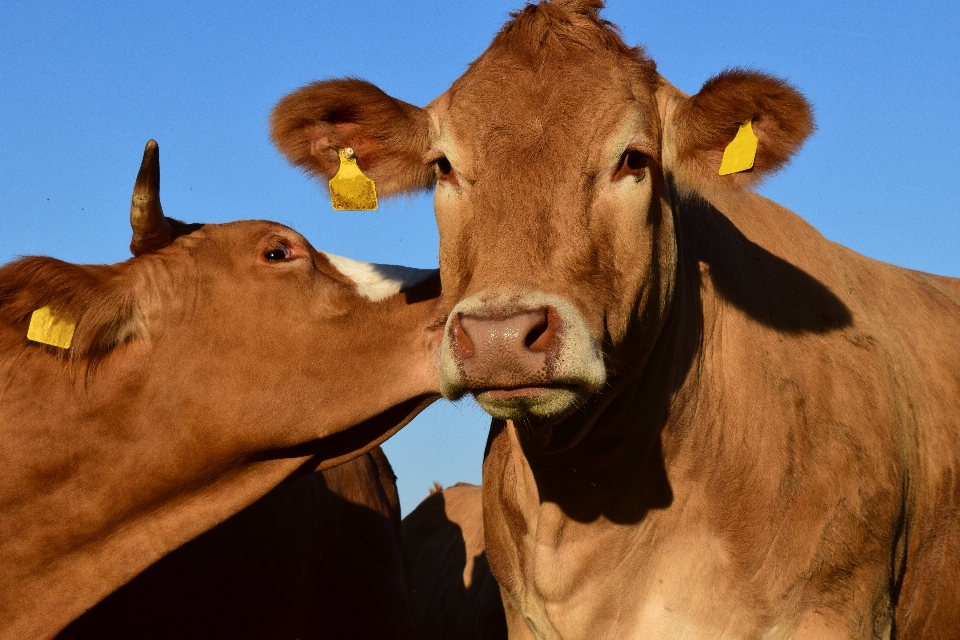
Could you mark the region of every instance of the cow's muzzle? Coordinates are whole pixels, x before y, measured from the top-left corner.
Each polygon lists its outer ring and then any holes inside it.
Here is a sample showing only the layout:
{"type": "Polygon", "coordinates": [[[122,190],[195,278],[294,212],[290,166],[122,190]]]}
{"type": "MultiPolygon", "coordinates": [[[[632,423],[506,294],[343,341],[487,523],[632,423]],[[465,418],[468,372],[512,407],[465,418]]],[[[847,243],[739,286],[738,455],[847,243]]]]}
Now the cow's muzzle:
{"type": "Polygon", "coordinates": [[[506,419],[563,417],[605,384],[605,369],[595,342],[583,317],[573,306],[557,296],[535,292],[483,292],[459,303],[449,315],[441,353],[441,388],[446,397],[456,399],[467,393],[473,393],[481,407],[495,417],[506,419]]]}

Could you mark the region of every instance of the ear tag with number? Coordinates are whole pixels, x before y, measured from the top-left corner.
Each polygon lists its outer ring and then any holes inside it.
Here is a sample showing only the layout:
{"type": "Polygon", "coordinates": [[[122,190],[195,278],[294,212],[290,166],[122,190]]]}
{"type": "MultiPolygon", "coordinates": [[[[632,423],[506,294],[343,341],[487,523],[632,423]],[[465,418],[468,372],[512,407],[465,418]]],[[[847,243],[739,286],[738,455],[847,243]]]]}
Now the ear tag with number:
{"type": "Polygon", "coordinates": [[[752,121],[748,121],[741,125],[735,137],[725,149],[718,174],[722,176],[749,170],[754,166],[758,144],[758,139],[752,128],[752,121]]]}
{"type": "Polygon", "coordinates": [[[332,205],[335,210],[376,210],[378,206],[375,183],[362,172],[357,164],[357,158],[350,147],[339,150],[339,158],[340,162],[338,172],[329,182],[332,205]]]}
{"type": "Polygon", "coordinates": [[[75,329],[74,323],[54,315],[50,307],[46,306],[33,312],[28,329],[27,337],[29,340],[66,349],[70,348],[75,329]]]}

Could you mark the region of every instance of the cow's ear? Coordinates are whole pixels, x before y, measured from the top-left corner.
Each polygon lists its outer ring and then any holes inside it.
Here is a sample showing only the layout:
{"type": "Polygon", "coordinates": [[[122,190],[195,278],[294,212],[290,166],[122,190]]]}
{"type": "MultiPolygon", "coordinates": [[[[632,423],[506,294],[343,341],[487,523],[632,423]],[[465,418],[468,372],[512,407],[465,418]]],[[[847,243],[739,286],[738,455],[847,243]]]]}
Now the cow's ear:
{"type": "Polygon", "coordinates": [[[672,126],[675,149],[675,175],[681,183],[694,187],[740,188],[752,185],[784,166],[814,129],[811,107],[801,94],[783,80],[755,71],[735,69],[725,71],[707,81],[698,93],[680,101],[673,113],[672,126]],[[752,130],[758,139],[753,168],[720,176],[720,167],[726,149],[745,122],[750,122],[752,130]]]}
{"type": "Polygon", "coordinates": [[[273,110],[271,117],[271,139],[291,163],[314,175],[324,184],[337,173],[339,165],[338,149],[349,147],[354,150],[360,169],[376,182],[378,194],[385,196],[431,187],[435,181],[435,172],[431,163],[424,161],[430,145],[429,117],[424,110],[391,97],[372,84],[358,79],[339,79],[313,83],[284,97],[273,110]]]}
{"type": "Polygon", "coordinates": [[[23,337],[29,340],[32,348],[44,348],[72,360],[86,360],[102,357],[121,344],[146,335],[146,327],[141,299],[152,297],[145,294],[146,281],[130,262],[113,265],[76,265],[45,257],[25,257],[4,266],[0,271],[0,322],[8,326],[20,326],[23,337]],[[71,338],[60,348],[47,346],[49,330],[40,325],[33,336],[34,312],[44,310],[60,324],[70,327],[71,338]]]}

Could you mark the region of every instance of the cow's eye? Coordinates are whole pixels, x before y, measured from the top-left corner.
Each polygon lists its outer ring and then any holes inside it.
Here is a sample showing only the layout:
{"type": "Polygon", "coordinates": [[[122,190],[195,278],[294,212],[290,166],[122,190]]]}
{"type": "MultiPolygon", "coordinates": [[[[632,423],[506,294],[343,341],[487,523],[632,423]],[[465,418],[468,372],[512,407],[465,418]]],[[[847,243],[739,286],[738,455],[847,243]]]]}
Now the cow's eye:
{"type": "Polygon", "coordinates": [[[441,156],[433,161],[439,174],[438,181],[455,188],[459,189],[459,184],[456,173],[453,170],[451,162],[445,156],[441,156]]]}
{"type": "Polygon", "coordinates": [[[620,160],[615,173],[615,180],[620,180],[628,176],[633,176],[635,180],[639,181],[645,176],[647,167],[648,159],[646,155],[640,151],[634,149],[625,151],[620,160]]]}
{"type": "Polygon", "coordinates": [[[265,251],[263,255],[264,259],[271,262],[274,261],[280,261],[288,259],[291,255],[291,252],[289,248],[283,245],[279,245],[265,251]]]}
{"type": "Polygon", "coordinates": [[[646,164],[646,158],[640,151],[632,150],[627,152],[625,159],[625,166],[632,170],[636,170],[644,168],[646,164]]]}

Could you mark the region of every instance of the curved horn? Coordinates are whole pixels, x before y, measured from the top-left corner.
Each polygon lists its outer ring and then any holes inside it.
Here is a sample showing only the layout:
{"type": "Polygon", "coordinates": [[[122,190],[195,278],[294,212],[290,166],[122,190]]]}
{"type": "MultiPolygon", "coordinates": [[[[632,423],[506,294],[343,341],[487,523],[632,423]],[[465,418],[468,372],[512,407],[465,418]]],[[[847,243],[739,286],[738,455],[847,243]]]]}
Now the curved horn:
{"type": "Polygon", "coordinates": [[[130,221],[133,233],[130,248],[132,254],[136,256],[165,247],[173,240],[173,232],[170,224],[163,214],[159,196],[160,171],[159,164],[159,150],[156,141],[151,139],[146,144],[140,169],[138,173],[133,191],[130,213],[130,221]]]}

